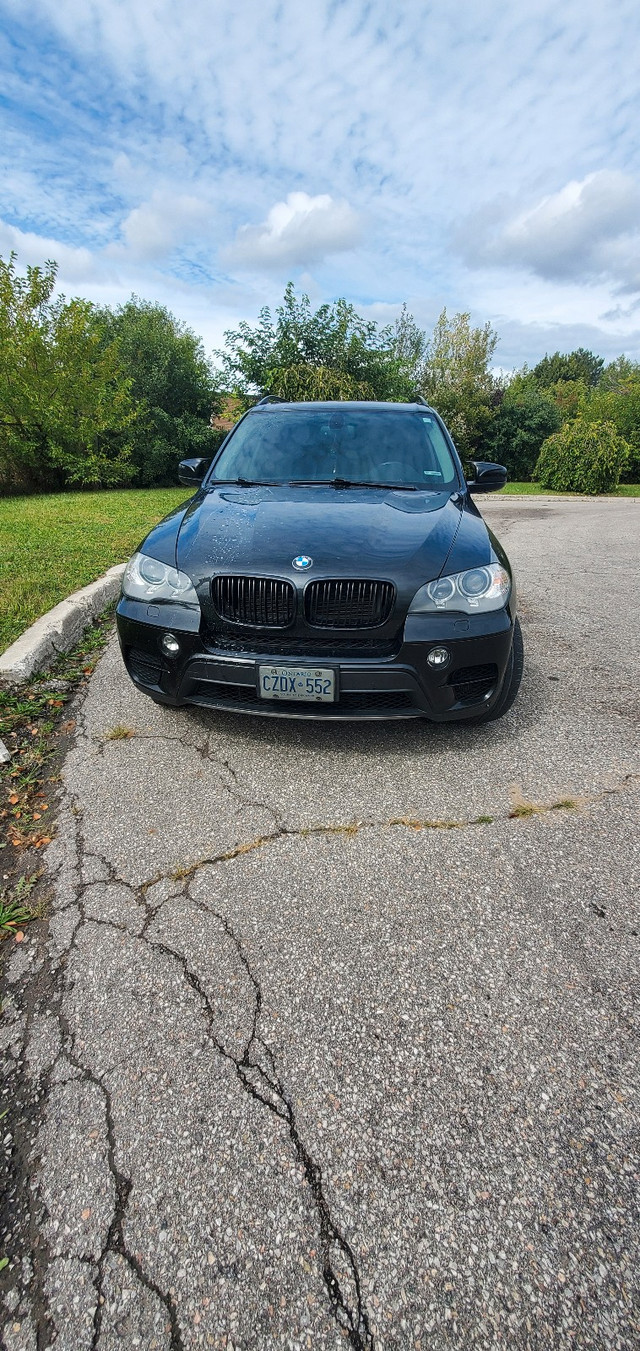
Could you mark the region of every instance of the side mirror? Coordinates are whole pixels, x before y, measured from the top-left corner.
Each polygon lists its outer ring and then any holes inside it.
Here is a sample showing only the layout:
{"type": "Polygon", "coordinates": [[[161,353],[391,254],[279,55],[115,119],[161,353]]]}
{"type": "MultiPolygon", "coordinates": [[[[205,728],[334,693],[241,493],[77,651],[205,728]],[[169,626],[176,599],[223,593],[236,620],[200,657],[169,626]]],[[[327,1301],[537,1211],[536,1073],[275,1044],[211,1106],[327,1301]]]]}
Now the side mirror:
{"type": "Polygon", "coordinates": [[[473,493],[498,491],[506,485],[508,475],[505,467],[491,462],[477,461],[471,461],[470,466],[473,471],[473,478],[467,480],[467,488],[469,492],[473,493]]]}
{"type": "Polygon", "coordinates": [[[209,468],[211,460],[202,458],[193,458],[181,461],[178,467],[178,478],[180,483],[195,490],[202,482],[209,468]]]}

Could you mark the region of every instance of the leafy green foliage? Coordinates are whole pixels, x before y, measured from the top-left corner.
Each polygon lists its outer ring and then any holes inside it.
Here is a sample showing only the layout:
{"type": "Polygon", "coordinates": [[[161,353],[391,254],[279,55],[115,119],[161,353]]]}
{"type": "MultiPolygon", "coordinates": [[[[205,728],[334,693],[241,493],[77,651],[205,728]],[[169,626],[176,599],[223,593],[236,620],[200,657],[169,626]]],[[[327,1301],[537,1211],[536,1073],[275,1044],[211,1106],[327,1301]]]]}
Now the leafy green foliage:
{"type": "Polygon", "coordinates": [[[483,446],[483,457],[505,465],[512,479],[525,480],[530,478],[536,465],[542,444],[550,436],[558,430],[561,424],[561,415],[554,400],[547,394],[530,385],[524,387],[515,382],[507,390],[484,437],[483,446]]]}
{"type": "Polygon", "coordinates": [[[219,353],[226,380],[233,392],[241,395],[247,407],[259,394],[278,393],[283,388],[302,392],[295,397],[318,397],[317,393],[305,394],[305,390],[315,391],[319,388],[343,388],[350,392],[331,397],[366,397],[385,400],[409,399],[413,392],[411,373],[403,355],[394,348],[394,330],[392,326],[379,330],[375,322],[362,319],[345,299],[321,305],[314,313],[308,295],[296,296],[293,283],[288,283],[282,305],[277,308],[274,320],[268,307],[262,309],[256,327],[242,321],[237,330],[225,333],[226,351],[219,353]],[[368,394],[352,392],[365,387],[368,394]],[[337,375],[345,377],[344,382],[337,381],[337,375]],[[329,371],[337,374],[329,380],[329,371]]]}
{"type": "Polygon", "coordinates": [[[640,478],[640,365],[622,356],[604,368],[602,359],[582,348],[566,354],[558,352],[504,380],[491,369],[498,337],[489,324],[473,328],[468,313],[441,314],[429,339],[404,305],[395,324],[380,328],[343,299],[314,308],[290,283],[274,315],[265,307],[254,325],[244,322],[227,334],[219,371],[214,371],[199,339],[162,306],[133,297],[115,311],[55,295],[56,263],[50,262],[18,276],[14,254],[0,263],[0,493],[11,494],[74,487],[88,488],[174,484],[179,459],[191,456],[211,457],[236,419],[267,391],[292,400],[411,400],[419,389],[443,416],[464,459],[476,457],[501,461],[518,480],[530,476],[547,439],[576,422],[612,426],[629,448],[623,479],[640,478]]]}
{"type": "Polygon", "coordinates": [[[540,388],[547,388],[561,381],[582,381],[589,386],[597,385],[601,377],[604,363],[602,358],[583,348],[579,348],[568,354],[557,352],[550,356],[546,355],[533,369],[533,375],[540,388]]]}
{"type": "Polygon", "coordinates": [[[548,397],[552,398],[559,412],[562,423],[569,422],[579,416],[581,411],[582,401],[589,387],[581,380],[570,381],[566,380],[560,380],[543,391],[548,397]]]}
{"type": "Polygon", "coordinates": [[[428,341],[426,333],[418,327],[405,302],[394,325],[393,330],[391,351],[412,384],[412,392],[421,388],[423,381],[428,349],[428,341]]]}
{"type": "Polygon", "coordinates": [[[426,350],[422,373],[421,391],[445,420],[462,458],[474,457],[482,449],[487,432],[492,422],[499,393],[499,386],[491,370],[490,363],[499,339],[489,324],[472,328],[469,313],[461,313],[449,318],[445,307],[440,315],[426,350]]]}
{"type": "Polygon", "coordinates": [[[616,488],[629,459],[629,447],[612,422],[599,422],[578,418],[544,441],[534,473],[534,478],[545,487],[556,490],[592,494],[605,493],[616,488]]]}
{"type": "Polygon", "coordinates": [[[0,258],[0,486],[6,491],[74,485],[112,486],[129,481],[132,475],[127,438],[136,419],[136,411],[116,345],[102,339],[94,320],[92,307],[88,301],[54,298],[57,265],[51,261],[42,268],[28,266],[25,277],[17,275],[15,254],[7,262],[0,258]]]}
{"type": "Polygon", "coordinates": [[[580,415],[589,420],[607,421],[613,424],[621,437],[628,443],[630,452],[627,467],[622,477],[632,481],[640,478],[640,364],[628,362],[625,358],[620,358],[605,369],[600,386],[592,389],[583,389],[580,400],[580,415]]]}
{"type": "Polygon", "coordinates": [[[313,366],[305,363],[275,368],[268,372],[270,392],[288,400],[296,401],[333,400],[370,400],[376,397],[372,387],[364,381],[356,381],[351,375],[337,369],[324,366],[313,366]]]}
{"type": "Polygon", "coordinates": [[[192,456],[211,456],[222,439],[211,427],[210,418],[217,405],[216,388],[211,365],[205,354],[201,341],[163,306],[144,301],[135,296],[115,311],[104,309],[96,314],[96,322],[107,345],[114,344],[130,382],[131,394],[139,412],[128,439],[134,484],[144,486],[175,484],[179,460],[192,456]]]}

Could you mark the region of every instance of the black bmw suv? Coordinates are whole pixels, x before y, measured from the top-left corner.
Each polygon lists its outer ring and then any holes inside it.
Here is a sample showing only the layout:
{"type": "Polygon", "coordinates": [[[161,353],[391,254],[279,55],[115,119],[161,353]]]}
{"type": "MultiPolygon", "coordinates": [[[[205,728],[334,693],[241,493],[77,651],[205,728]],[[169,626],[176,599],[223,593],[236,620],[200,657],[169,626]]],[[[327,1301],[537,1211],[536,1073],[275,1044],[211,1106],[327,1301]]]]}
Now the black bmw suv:
{"type": "Polygon", "coordinates": [[[245,414],[229,434],[213,461],[183,460],[178,477],[194,494],[150,532],[126,567],[117,612],[118,633],[126,668],[138,688],[157,702],[175,706],[187,703],[254,714],[339,719],[418,717],[485,722],[503,715],[516,697],[522,673],[523,653],[512,571],[504,550],[485,524],[471,495],[503,487],[507,473],[501,466],[475,461],[468,481],[453,443],[439,415],[425,403],[330,402],[292,403],[267,397],[245,414]]]}

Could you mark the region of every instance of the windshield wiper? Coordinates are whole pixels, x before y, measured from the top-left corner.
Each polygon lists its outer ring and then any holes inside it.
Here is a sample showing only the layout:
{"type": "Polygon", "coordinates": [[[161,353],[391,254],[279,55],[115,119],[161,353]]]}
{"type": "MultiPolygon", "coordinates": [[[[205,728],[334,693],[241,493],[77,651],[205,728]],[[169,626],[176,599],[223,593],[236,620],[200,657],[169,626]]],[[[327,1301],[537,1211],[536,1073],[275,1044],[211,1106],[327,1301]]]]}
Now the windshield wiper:
{"type": "Polygon", "coordinates": [[[208,486],[214,487],[221,486],[237,486],[244,487],[267,486],[284,486],[283,481],[273,481],[251,480],[243,477],[239,477],[234,479],[213,479],[208,486]]]}
{"type": "Polygon", "coordinates": [[[318,480],[291,480],[288,486],[332,486],[338,489],[359,488],[367,488],[409,491],[418,491],[418,486],[398,483],[363,481],[358,481],[337,477],[332,479],[318,480]]]}

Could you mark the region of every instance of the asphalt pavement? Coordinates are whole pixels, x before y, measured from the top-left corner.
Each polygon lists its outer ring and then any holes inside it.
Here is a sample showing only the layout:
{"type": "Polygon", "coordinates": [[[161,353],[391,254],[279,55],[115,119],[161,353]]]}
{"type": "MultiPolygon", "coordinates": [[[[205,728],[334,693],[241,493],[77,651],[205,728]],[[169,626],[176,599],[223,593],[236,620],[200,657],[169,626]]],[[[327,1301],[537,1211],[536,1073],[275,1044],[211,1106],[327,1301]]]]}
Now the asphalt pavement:
{"type": "Polygon", "coordinates": [[[21,1072],[24,1125],[17,1144],[29,1205],[16,1198],[16,1225],[30,1240],[9,1297],[3,1344],[9,1351],[80,1351],[295,1348],[400,1351],[410,1348],[637,1348],[640,1343],[638,1172],[638,932],[640,928],[639,560],[640,500],[488,499],[481,506],[516,567],[526,660],[522,693],[506,718],[483,728],[422,723],[313,724],[155,706],[132,687],[112,641],[75,712],[77,725],[64,765],[56,835],[46,859],[54,895],[47,933],[14,949],[1,1027],[7,1068],[21,1072]]]}

